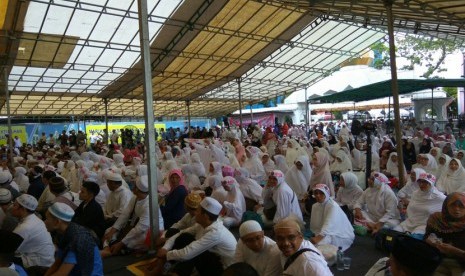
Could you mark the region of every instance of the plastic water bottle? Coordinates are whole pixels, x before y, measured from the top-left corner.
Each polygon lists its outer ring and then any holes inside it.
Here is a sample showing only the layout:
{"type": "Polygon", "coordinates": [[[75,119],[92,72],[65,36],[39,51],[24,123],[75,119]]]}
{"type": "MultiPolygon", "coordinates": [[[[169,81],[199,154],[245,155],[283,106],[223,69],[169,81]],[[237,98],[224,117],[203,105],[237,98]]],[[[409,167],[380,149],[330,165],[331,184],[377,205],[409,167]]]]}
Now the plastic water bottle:
{"type": "Polygon", "coordinates": [[[337,257],[336,261],[337,265],[337,270],[341,271],[344,270],[344,264],[343,262],[344,254],[342,250],[342,247],[339,247],[337,253],[337,257]]]}

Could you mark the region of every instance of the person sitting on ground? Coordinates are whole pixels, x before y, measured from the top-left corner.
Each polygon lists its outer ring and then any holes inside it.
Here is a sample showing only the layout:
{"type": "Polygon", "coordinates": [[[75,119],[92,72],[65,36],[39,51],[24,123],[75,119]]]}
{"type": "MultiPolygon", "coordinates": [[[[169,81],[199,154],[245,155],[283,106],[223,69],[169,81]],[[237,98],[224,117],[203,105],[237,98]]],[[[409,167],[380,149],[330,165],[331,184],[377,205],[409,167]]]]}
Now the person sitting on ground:
{"type": "MultiPolygon", "coordinates": [[[[14,263],[14,258],[15,252],[20,245],[23,241],[23,238],[19,235],[15,233],[8,231],[4,230],[0,230],[0,245],[1,243],[0,252],[0,268],[7,268],[11,270],[11,272],[16,272],[20,276],[26,276],[28,275],[22,266],[18,264],[14,263]]],[[[4,271],[0,271],[0,275],[4,275],[4,271]]]]}
{"type": "Polygon", "coordinates": [[[227,176],[222,179],[222,184],[224,188],[228,193],[226,198],[222,205],[224,206],[223,213],[224,211],[223,222],[224,226],[228,228],[240,225],[243,213],[246,211],[246,205],[244,197],[241,191],[237,182],[232,176],[227,176]]]}
{"type": "Polygon", "coordinates": [[[11,210],[13,200],[12,197],[11,193],[8,189],[2,188],[0,188],[0,229],[12,232],[14,230],[18,224],[18,219],[12,215],[11,210]]]}
{"type": "Polygon", "coordinates": [[[122,185],[123,184],[121,175],[115,172],[109,170],[105,172],[105,180],[106,178],[108,188],[110,192],[107,196],[104,211],[105,220],[105,224],[106,228],[107,228],[113,225],[121,214],[126,208],[129,202],[132,197],[132,194],[130,190],[122,185]]]}
{"type": "Polygon", "coordinates": [[[146,234],[150,227],[149,200],[148,176],[145,175],[136,180],[136,184],[133,191],[134,195],[130,200],[126,208],[111,228],[107,229],[104,236],[103,247],[101,254],[102,257],[119,254],[123,249],[134,250],[147,250],[145,242],[146,234]]]}
{"type": "Polygon", "coordinates": [[[235,255],[235,262],[245,262],[251,265],[257,272],[261,276],[265,276],[282,275],[282,269],[280,261],[280,252],[278,247],[272,239],[264,235],[264,231],[258,222],[254,220],[249,220],[241,224],[239,231],[240,238],[237,244],[235,255]]]}
{"type": "Polygon", "coordinates": [[[421,173],[418,179],[419,190],[414,192],[407,208],[407,219],[393,229],[400,232],[408,232],[418,237],[423,238],[423,234],[425,233],[426,223],[430,215],[441,210],[441,208],[446,196],[436,189],[435,185],[436,179],[434,175],[426,173],[421,173]]]}
{"type": "Polygon", "coordinates": [[[322,276],[329,275],[333,275],[330,270],[325,259],[322,254],[311,242],[304,239],[301,226],[298,221],[293,217],[288,217],[275,224],[274,229],[276,242],[281,252],[281,264],[283,267],[283,275],[317,275],[322,276]]]}
{"type": "Polygon", "coordinates": [[[422,173],[426,173],[423,169],[419,168],[415,168],[411,170],[409,179],[408,179],[407,183],[397,194],[398,197],[400,202],[401,202],[404,207],[407,207],[414,192],[418,190],[419,190],[418,181],[417,183],[418,178],[422,173]]]}
{"type": "Polygon", "coordinates": [[[209,197],[205,197],[201,202],[196,215],[196,219],[197,223],[193,226],[184,230],[167,240],[163,248],[158,251],[156,257],[149,268],[157,275],[161,274],[164,266],[167,261],[177,261],[169,271],[180,275],[190,275],[195,266],[200,275],[220,275],[224,269],[233,263],[235,251],[237,243],[234,235],[217,219],[223,207],[218,201],[209,197]]]}
{"type": "Polygon", "coordinates": [[[57,233],[58,237],[57,247],[58,249],[55,261],[45,275],[103,275],[103,264],[100,256],[98,247],[91,233],[84,227],[72,222],[71,221],[74,215],[74,211],[68,204],[57,202],[47,209],[45,224],[48,231],[57,233]]]}
{"type": "Polygon", "coordinates": [[[181,231],[190,227],[194,226],[196,222],[195,219],[195,215],[202,199],[198,193],[192,192],[187,195],[184,201],[184,204],[186,212],[182,219],[172,225],[164,234],[164,236],[160,237],[157,241],[157,245],[161,246],[165,243],[167,239],[173,236],[181,231]]]}
{"type": "Polygon", "coordinates": [[[371,176],[368,180],[369,187],[362,194],[355,205],[355,218],[356,224],[360,224],[367,227],[372,234],[376,234],[382,227],[392,228],[396,226],[400,223],[400,215],[397,208],[397,199],[394,193],[388,184],[389,180],[384,174],[377,172],[373,172],[371,176]]]}
{"type": "Polygon", "coordinates": [[[34,213],[37,207],[37,200],[32,196],[27,194],[23,194],[16,199],[11,210],[12,215],[19,219],[20,222],[13,232],[19,235],[24,239],[23,241],[17,250],[22,262],[20,265],[24,266],[29,272],[33,271],[38,272],[44,272],[53,264],[55,248],[53,244],[52,239],[45,226],[44,222],[37,217],[34,213]]]}
{"type": "Polygon", "coordinates": [[[50,191],[49,183],[50,179],[57,176],[57,174],[53,171],[45,171],[42,176],[42,182],[45,186],[45,188],[40,197],[38,200],[38,204],[37,211],[38,212],[43,216],[47,210],[49,206],[53,205],[52,204],[55,199],[55,195],[51,192],[50,191]]]}
{"type": "Polygon", "coordinates": [[[89,181],[84,181],[81,188],[81,192],[79,194],[79,198],[82,202],[75,211],[72,221],[76,223],[89,229],[98,240],[101,241],[103,237],[105,229],[105,224],[103,211],[99,203],[96,202],[95,197],[99,194],[100,190],[99,186],[97,183],[89,181]]]}
{"type": "MultiPolygon", "coordinates": [[[[268,182],[264,188],[262,197],[264,198],[263,211],[264,216],[262,216],[264,222],[274,223],[293,214],[303,222],[303,217],[297,196],[285,181],[283,172],[275,169],[268,178],[268,182]]],[[[255,207],[258,209],[259,206],[255,207]]]]}
{"type": "Polygon", "coordinates": [[[347,250],[351,245],[355,238],[353,227],[346,215],[336,202],[331,197],[330,199],[329,188],[324,184],[317,184],[313,189],[313,195],[316,199],[316,203],[312,207],[310,225],[310,229],[314,235],[310,240],[314,244],[318,247],[319,245],[330,244],[338,248],[341,247],[343,251],[347,250]]]}
{"type": "Polygon", "coordinates": [[[66,184],[64,179],[60,177],[53,177],[49,180],[49,184],[50,192],[56,197],[53,201],[53,203],[57,202],[61,202],[66,204],[68,205],[74,210],[80,205],[79,195],[70,191],[68,186],[66,184]]]}
{"type": "Polygon", "coordinates": [[[441,212],[434,213],[428,218],[424,239],[431,245],[439,250],[444,258],[435,272],[439,275],[461,275],[465,270],[465,193],[460,193],[456,192],[448,195],[443,203],[441,212]]]}
{"type": "Polygon", "coordinates": [[[340,175],[339,183],[339,187],[335,201],[341,206],[341,208],[347,216],[352,225],[354,218],[353,213],[354,207],[356,202],[363,192],[362,188],[358,184],[358,177],[354,173],[350,172],[345,172],[340,175]]]}
{"type": "Polygon", "coordinates": [[[170,190],[164,199],[164,203],[161,204],[160,207],[164,221],[164,228],[169,229],[172,225],[178,221],[183,217],[185,213],[184,206],[184,200],[188,193],[186,186],[184,186],[184,181],[182,172],[178,169],[174,169],[169,172],[168,176],[169,180],[170,190]]]}
{"type": "Polygon", "coordinates": [[[33,196],[38,200],[42,194],[45,188],[45,186],[43,182],[42,183],[42,178],[43,168],[37,165],[32,168],[30,172],[29,179],[30,184],[28,188],[27,193],[33,196]]]}

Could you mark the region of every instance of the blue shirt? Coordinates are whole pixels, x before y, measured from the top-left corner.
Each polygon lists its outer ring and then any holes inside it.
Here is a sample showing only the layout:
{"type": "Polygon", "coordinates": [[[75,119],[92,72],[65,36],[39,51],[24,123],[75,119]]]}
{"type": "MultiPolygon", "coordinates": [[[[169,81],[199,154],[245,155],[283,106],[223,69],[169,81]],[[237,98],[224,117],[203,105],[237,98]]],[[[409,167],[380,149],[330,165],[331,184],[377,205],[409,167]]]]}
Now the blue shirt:
{"type": "MultiPolygon", "coordinates": [[[[78,276],[82,275],[81,271],[80,266],[77,262],[76,252],[72,251],[68,251],[64,256],[64,251],[60,249],[58,249],[56,256],[57,258],[62,259],[62,262],[68,264],[74,264],[74,266],[72,270],[69,275],[73,276],[74,275],[78,276]]],[[[92,273],[89,275],[95,276],[99,276],[104,275],[103,272],[103,265],[99,250],[97,246],[95,246],[94,249],[94,264],[92,273]]]]}

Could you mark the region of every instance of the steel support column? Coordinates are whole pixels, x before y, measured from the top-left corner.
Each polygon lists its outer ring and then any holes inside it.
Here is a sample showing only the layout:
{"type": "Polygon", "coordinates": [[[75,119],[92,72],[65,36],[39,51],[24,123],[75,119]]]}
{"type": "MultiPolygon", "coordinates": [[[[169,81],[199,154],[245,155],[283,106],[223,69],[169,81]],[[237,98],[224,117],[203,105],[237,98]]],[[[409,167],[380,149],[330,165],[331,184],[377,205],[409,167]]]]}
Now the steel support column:
{"type": "Polygon", "coordinates": [[[9,139],[7,142],[9,147],[9,161],[12,168],[13,166],[13,135],[11,125],[10,103],[10,98],[8,86],[8,77],[7,68],[5,67],[3,68],[4,74],[4,82],[6,102],[7,114],[7,123],[9,139]]]}
{"type": "Polygon", "coordinates": [[[143,65],[144,79],[143,85],[144,91],[144,112],[146,133],[145,142],[147,149],[147,158],[149,189],[150,226],[151,232],[151,248],[155,250],[155,237],[158,237],[159,229],[158,197],[157,188],[156,151],[155,152],[156,143],[154,125],[154,110],[153,103],[152,80],[151,72],[150,49],[147,8],[147,0],[138,0],[139,24],[139,28],[141,51],[141,60],[143,65]]]}
{"type": "Polygon", "coordinates": [[[400,113],[399,94],[398,87],[397,68],[396,63],[395,42],[394,37],[393,18],[392,7],[394,0],[384,0],[385,8],[386,6],[388,25],[389,47],[390,53],[391,79],[392,86],[391,86],[394,104],[394,109],[395,119],[394,117],[396,143],[398,158],[399,184],[400,182],[402,186],[405,182],[405,175],[401,139],[402,135],[400,123],[400,113]]]}
{"type": "Polygon", "coordinates": [[[104,144],[108,144],[108,143],[110,136],[108,126],[108,98],[104,98],[105,110],[105,123],[106,137],[104,143],[104,144]]]}
{"type": "Polygon", "coordinates": [[[187,109],[188,113],[188,137],[191,138],[192,138],[191,125],[191,121],[190,106],[190,102],[189,100],[187,101],[186,102],[187,109]]]}
{"type": "Polygon", "coordinates": [[[309,121],[309,105],[307,93],[309,88],[305,87],[305,104],[306,102],[305,109],[305,132],[306,132],[305,136],[308,140],[309,121]]]}
{"type": "Polygon", "coordinates": [[[239,105],[240,123],[240,138],[242,141],[243,133],[243,127],[242,108],[242,104],[241,87],[241,78],[238,78],[237,81],[238,87],[239,105]]]}

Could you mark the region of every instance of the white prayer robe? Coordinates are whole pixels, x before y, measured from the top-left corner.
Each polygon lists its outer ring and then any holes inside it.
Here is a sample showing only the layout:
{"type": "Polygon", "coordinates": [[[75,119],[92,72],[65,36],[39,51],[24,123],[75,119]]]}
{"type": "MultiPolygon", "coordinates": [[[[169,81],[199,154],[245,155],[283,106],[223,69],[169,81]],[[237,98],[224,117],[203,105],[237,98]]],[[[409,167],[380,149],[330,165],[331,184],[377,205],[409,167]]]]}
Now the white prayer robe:
{"type": "Polygon", "coordinates": [[[426,224],[428,219],[430,215],[436,212],[441,212],[443,203],[446,197],[445,195],[438,191],[435,187],[431,187],[431,190],[426,192],[421,191],[420,189],[414,192],[407,208],[407,218],[401,224],[394,228],[397,231],[404,232],[408,232],[418,234],[425,234],[426,224]]]}
{"type": "Polygon", "coordinates": [[[379,189],[372,187],[368,187],[363,193],[357,201],[354,208],[360,208],[364,217],[370,222],[382,222],[386,226],[391,228],[397,226],[400,222],[399,220],[400,216],[397,207],[398,202],[397,198],[391,188],[384,183],[379,189]]]}
{"type": "Polygon", "coordinates": [[[108,194],[104,209],[103,209],[106,220],[107,219],[115,217],[117,218],[121,215],[123,211],[127,206],[133,195],[130,190],[122,186],[121,186],[114,191],[113,191],[108,194]]]}
{"type": "MultiPolygon", "coordinates": [[[[118,230],[122,229],[129,223],[134,226],[126,235],[121,241],[126,247],[133,249],[146,249],[145,241],[147,232],[150,226],[149,205],[149,196],[141,200],[137,200],[137,196],[133,196],[122,213],[112,227],[118,230]],[[137,224],[134,224],[137,220],[138,218],[137,224]]],[[[160,229],[163,229],[163,224],[159,225],[160,229]]],[[[160,217],[160,211],[159,214],[160,217]]]]}
{"type": "Polygon", "coordinates": [[[351,246],[355,238],[353,227],[345,214],[336,202],[329,198],[323,203],[315,203],[312,207],[310,225],[310,230],[316,235],[321,235],[325,237],[318,243],[318,245],[331,244],[337,247],[342,247],[343,252],[351,246]]]}
{"type": "Polygon", "coordinates": [[[39,219],[36,215],[30,214],[19,222],[19,223],[13,232],[19,235],[24,239],[23,241],[16,251],[21,257],[24,267],[38,266],[49,267],[54,263],[54,258],[55,248],[50,235],[43,221],[39,219]]]}
{"type": "Polygon", "coordinates": [[[346,172],[340,175],[344,179],[345,187],[339,187],[336,197],[336,202],[341,206],[347,205],[350,210],[353,210],[358,198],[362,195],[363,191],[359,185],[357,184],[358,180],[357,176],[351,172],[346,172]]]}
{"type": "MultiPolygon", "coordinates": [[[[318,254],[312,251],[308,251],[303,253],[284,271],[282,275],[297,276],[297,275],[314,276],[324,276],[333,275],[330,270],[325,259],[320,251],[309,241],[303,240],[299,250],[306,248],[312,249],[314,251],[318,252],[318,254]]],[[[284,267],[287,257],[281,254],[281,265],[284,267]]]]}
{"type": "Polygon", "coordinates": [[[280,258],[280,251],[275,241],[266,236],[264,238],[264,246],[260,252],[255,252],[250,249],[243,243],[241,239],[238,241],[235,254],[235,262],[245,262],[252,266],[257,272],[259,276],[275,276],[282,275],[282,268],[280,258]]]}
{"type": "Polygon", "coordinates": [[[224,268],[225,268],[234,263],[234,256],[237,244],[237,242],[233,234],[224,226],[222,222],[217,220],[204,229],[201,225],[197,223],[193,226],[184,230],[167,240],[163,248],[168,250],[167,257],[167,261],[185,261],[190,260],[202,253],[206,251],[209,251],[220,256],[224,268]],[[191,243],[187,246],[178,250],[171,250],[176,239],[181,233],[189,233],[195,236],[196,240],[191,243]]]}
{"type": "Polygon", "coordinates": [[[288,185],[288,184],[284,182],[280,184],[273,188],[267,188],[263,189],[263,193],[262,198],[267,198],[271,195],[272,200],[276,205],[276,213],[273,219],[273,222],[276,223],[292,214],[293,214],[303,222],[303,218],[299,203],[297,196],[288,185]]]}

